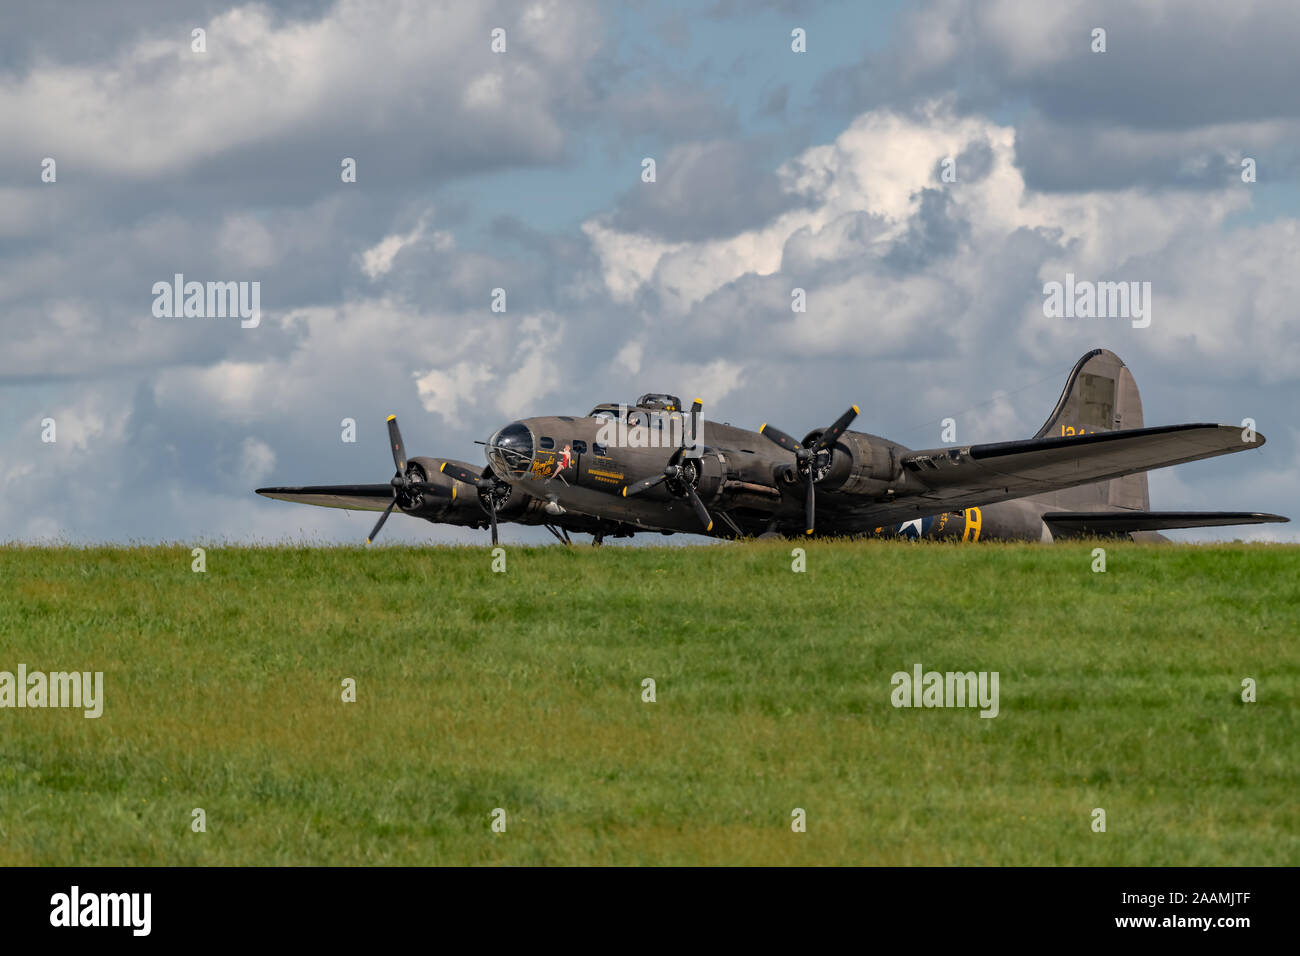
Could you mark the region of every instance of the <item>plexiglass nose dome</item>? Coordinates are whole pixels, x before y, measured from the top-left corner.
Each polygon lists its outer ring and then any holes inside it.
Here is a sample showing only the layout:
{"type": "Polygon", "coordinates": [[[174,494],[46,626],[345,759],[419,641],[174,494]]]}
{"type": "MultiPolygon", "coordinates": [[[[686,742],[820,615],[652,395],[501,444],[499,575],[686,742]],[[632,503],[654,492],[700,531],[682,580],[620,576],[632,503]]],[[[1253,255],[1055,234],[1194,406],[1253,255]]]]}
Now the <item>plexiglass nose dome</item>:
{"type": "Polygon", "coordinates": [[[528,427],[521,422],[514,422],[500,429],[490,438],[487,450],[488,460],[500,476],[524,477],[531,465],[534,451],[533,437],[528,427]]]}

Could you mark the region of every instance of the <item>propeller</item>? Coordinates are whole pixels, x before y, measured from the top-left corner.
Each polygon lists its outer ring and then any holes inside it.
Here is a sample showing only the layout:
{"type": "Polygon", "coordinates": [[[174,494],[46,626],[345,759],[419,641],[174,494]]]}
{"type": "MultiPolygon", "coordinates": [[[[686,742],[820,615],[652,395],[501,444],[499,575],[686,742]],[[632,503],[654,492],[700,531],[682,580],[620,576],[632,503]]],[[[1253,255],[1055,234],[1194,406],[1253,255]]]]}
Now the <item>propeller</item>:
{"type": "MultiPolygon", "coordinates": [[[[698,456],[686,456],[685,437],[683,433],[681,444],[661,473],[637,481],[623,488],[622,495],[626,497],[634,496],[667,481],[669,491],[674,497],[685,498],[689,501],[705,531],[712,531],[713,521],[707,509],[696,492],[695,487],[699,480],[698,456]]],[[[691,434],[693,443],[699,440],[699,416],[702,409],[702,401],[697,397],[691,407],[691,434]]]]}
{"type": "Polygon", "coordinates": [[[859,407],[854,405],[837,419],[831,426],[824,430],[812,444],[806,447],[781,430],[765,423],[760,427],[759,432],[778,446],[795,455],[794,473],[804,478],[806,486],[805,505],[806,528],[805,533],[811,535],[815,528],[815,483],[824,476],[830,465],[831,449],[859,413],[859,407]]]}
{"type": "Polygon", "coordinates": [[[494,547],[498,544],[498,532],[497,513],[499,508],[509,494],[511,486],[494,475],[490,477],[477,476],[466,469],[452,462],[444,462],[439,471],[458,480],[473,486],[480,492],[480,503],[489,514],[491,531],[491,542],[494,547]]]}
{"type": "MultiPolygon", "coordinates": [[[[702,408],[702,403],[701,399],[695,398],[690,411],[691,419],[691,436],[693,445],[698,444],[700,436],[699,425],[699,418],[702,408]]],[[[683,436],[683,447],[685,447],[685,436],[683,436]]]]}
{"type": "Polygon", "coordinates": [[[630,497],[641,493],[664,482],[669,482],[669,490],[675,497],[683,497],[689,500],[705,531],[712,531],[713,520],[695,490],[694,482],[698,480],[698,472],[693,459],[685,459],[681,464],[670,463],[662,473],[643,479],[625,487],[622,493],[624,497],[630,497]]]}
{"type": "MultiPolygon", "coordinates": [[[[417,478],[416,474],[423,476],[423,470],[416,466],[408,467],[404,443],[394,414],[387,418],[387,424],[396,472],[390,483],[393,489],[393,499],[382,513],[366,540],[367,545],[372,543],[402,497],[408,498],[426,492],[442,495],[448,494],[445,489],[417,478]]],[[[456,494],[454,486],[449,496],[454,499],[456,494]]]]}

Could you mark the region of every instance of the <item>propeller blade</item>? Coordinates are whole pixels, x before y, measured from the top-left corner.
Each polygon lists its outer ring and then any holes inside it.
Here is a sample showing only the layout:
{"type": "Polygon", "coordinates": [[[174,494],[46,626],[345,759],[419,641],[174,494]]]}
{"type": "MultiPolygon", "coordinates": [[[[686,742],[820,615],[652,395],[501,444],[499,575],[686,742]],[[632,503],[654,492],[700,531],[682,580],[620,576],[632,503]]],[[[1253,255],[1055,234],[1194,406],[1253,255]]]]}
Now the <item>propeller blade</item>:
{"type": "Polygon", "coordinates": [[[472,474],[467,470],[456,465],[452,462],[448,461],[443,463],[439,471],[461,481],[476,486],[479,480],[479,476],[472,474]]]}
{"type": "Polygon", "coordinates": [[[810,475],[806,483],[807,490],[806,493],[805,512],[806,516],[806,529],[805,533],[809,535],[813,534],[815,525],[815,484],[810,475]]]}
{"type": "Polygon", "coordinates": [[[489,510],[491,526],[491,542],[494,547],[498,544],[497,510],[494,498],[489,497],[490,505],[489,510]]]}
{"type": "MultiPolygon", "coordinates": [[[[698,457],[698,454],[702,452],[700,445],[700,436],[699,421],[702,408],[702,399],[696,398],[693,403],[690,412],[690,446],[695,454],[691,457],[698,457]]],[[[684,439],[682,447],[687,447],[684,439]]]]}
{"type": "Polygon", "coordinates": [[[636,482],[625,487],[622,493],[624,497],[629,497],[640,493],[665,481],[670,476],[665,472],[636,482]]]}
{"type": "Polygon", "coordinates": [[[802,446],[795,439],[771,425],[765,423],[760,427],[759,432],[773,442],[787,451],[796,452],[800,451],[802,446]]]}
{"type": "Polygon", "coordinates": [[[395,497],[382,514],[367,538],[365,543],[370,544],[375,538],[398,502],[395,497]]]}
{"type": "Polygon", "coordinates": [[[713,526],[713,521],[706,508],[698,496],[693,487],[687,484],[686,487],[688,497],[695,511],[706,531],[711,531],[713,526]]]}
{"type": "Polygon", "coordinates": [[[399,475],[405,475],[407,462],[404,445],[395,415],[390,415],[387,419],[387,424],[394,461],[399,475]]]}
{"type": "Polygon", "coordinates": [[[834,422],[818,439],[814,446],[814,451],[820,451],[831,447],[846,430],[859,413],[858,406],[854,405],[834,422]]]}

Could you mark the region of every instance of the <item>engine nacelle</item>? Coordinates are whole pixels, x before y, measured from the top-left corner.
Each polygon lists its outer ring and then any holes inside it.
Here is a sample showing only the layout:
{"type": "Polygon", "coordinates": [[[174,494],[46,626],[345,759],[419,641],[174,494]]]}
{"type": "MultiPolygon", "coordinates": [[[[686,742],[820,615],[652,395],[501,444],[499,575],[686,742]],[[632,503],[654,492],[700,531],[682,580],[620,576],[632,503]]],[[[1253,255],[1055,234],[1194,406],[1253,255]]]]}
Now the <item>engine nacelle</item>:
{"type": "Polygon", "coordinates": [[[449,515],[465,511],[479,511],[479,506],[476,496],[459,493],[455,499],[451,498],[452,490],[458,483],[452,478],[440,471],[444,460],[425,457],[415,457],[407,461],[407,473],[416,479],[439,487],[445,493],[417,492],[399,498],[399,505],[404,513],[423,518],[445,518],[449,515]]]}
{"type": "Polygon", "coordinates": [[[709,505],[729,509],[736,508],[773,511],[780,507],[782,499],[781,491],[774,479],[772,469],[767,459],[757,459],[752,454],[723,452],[707,447],[696,461],[700,475],[696,493],[709,505]]]}
{"type": "MultiPolygon", "coordinates": [[[[546,502],[526,493],[518,486],[502,482],[494,488],[493,492],[497,498],[497,508],[498,520],[520,520],[525,514],[538,512],[546,502]]],[[[478,496],[484,514],[486,514],[488,505],[485,496],[490,492],[479,489],[478,496]]]]}
{"type": "Polygon", "coordinates": [[[716,499],[728,476],[728,468],[722,456],[711,448],[704,447],[699,457],[691,459],[695,466],[700,479],[695,485],[697,494],[706,502],[716,499]]]}
{"type": "MultiPolygon", "coordinates": [[[[883,494],[902,479],[901,457],[908,451],[904,447],[874,435],[846,430],[833,447],[831,459],[818,475],[818,490],[834,491],[844,494],[874,497],[883,494]]],[[[803,441],[805,448],[814,443],[822,432],[818,430],[809,434],[803,441]]]]}

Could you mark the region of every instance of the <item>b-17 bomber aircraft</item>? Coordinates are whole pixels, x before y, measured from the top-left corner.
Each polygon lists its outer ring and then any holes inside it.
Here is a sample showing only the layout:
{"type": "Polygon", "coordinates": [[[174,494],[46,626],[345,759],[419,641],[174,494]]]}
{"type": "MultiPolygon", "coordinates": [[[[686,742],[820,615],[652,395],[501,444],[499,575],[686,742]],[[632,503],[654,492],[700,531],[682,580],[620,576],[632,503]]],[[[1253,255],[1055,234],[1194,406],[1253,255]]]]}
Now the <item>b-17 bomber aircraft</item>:
{"type": "Polygon", "coordinates": [[[395,419],[388,419],[396,473],[388,484],[262,488],[257,493],[279,499],[383,513],[368,540],[372,540],[393,510],[443,523],[490,528],[495,545],[499,520],[546,526],[564,542],[571,531],[591,533],[596,541],[640,532],[691,533],[723,538],[887,535],[978,540],[1044,540],[1092,535],[1161,540],[1161,530],[1288,521],[1280,515],[1245,512],[1152,512],[1145,471],[1262,447],[1264,435],[1232,425],[1192,424],[1145,427],[1136,381],[1113,352],[1096,348],[1077,361],[1051,414],[1032,439],[917,450],[850,427],[860,410],[853,406],[827,427],[812,430],[800,441],[766,423],[756,431],[701,419],[702,403],[697,399],[688,413],[674,395],[644,394],[634,406],[600,404],[584,417],[562,415],[523,419],[500,428],[486,444],[486,470],[452,459],[408,458],[395,419]]]}

